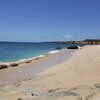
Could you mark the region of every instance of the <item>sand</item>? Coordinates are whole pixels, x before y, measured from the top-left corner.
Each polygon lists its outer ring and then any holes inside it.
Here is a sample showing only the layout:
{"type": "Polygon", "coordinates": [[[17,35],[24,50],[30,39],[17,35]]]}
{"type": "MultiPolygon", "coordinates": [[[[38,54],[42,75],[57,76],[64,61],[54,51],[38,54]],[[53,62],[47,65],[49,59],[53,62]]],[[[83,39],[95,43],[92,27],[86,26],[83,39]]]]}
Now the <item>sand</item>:
{"type": "Polygon", "coordinates": [[[81,49],[78,50],[68,59],[67,60],[53,66],[38,74],[37,74],[29,80],[26,80],[7,85],[1,85],[0,92],[0,100],[18,100],[18,98],[22,98],[22,100],[100,100],[100,45],[93,45],[91,46],[86,46],[81,49]]]}

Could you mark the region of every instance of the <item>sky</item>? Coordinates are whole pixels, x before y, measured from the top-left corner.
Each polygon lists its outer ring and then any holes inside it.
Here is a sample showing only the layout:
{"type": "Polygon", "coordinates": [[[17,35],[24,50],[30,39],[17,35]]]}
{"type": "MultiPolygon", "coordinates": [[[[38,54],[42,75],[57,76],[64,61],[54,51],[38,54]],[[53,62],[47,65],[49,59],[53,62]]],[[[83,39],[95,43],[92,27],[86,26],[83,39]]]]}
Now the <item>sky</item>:
{"type": "Polygon", "coordinates": [[[0,0],[0,41],[11,41],[30,42],[50,41],[60,41],[79,40],[85,40],[83,39],[91,38],[100,39],[100,0],[0,0]]]}

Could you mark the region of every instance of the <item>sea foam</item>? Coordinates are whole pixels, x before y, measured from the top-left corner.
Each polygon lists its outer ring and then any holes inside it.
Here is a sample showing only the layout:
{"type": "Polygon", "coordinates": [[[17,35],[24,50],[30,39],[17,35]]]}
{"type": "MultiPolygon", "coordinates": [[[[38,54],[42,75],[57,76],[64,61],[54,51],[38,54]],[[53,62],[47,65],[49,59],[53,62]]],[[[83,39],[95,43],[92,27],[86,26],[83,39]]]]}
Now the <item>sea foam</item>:
{"type": "Polygon", "coordinates": [[[48,54],[52,54],[60,52],[59,50],[56,50],[48,52],[48,54]]]}

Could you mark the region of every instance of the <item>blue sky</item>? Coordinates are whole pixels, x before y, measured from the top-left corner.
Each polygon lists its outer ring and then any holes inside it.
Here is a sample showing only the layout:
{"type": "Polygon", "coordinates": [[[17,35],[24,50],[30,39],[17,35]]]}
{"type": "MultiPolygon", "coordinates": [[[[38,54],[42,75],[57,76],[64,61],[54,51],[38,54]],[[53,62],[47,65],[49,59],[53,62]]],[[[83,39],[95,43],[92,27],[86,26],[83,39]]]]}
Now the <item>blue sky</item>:
{"type": "Polygon", "coordinates": [[[0,41],[27,41],[31,42],[38,41],[50,41],[74,40],[82,40],[86,38],[100,38],[100,0],[0,0],[0,41]]]}

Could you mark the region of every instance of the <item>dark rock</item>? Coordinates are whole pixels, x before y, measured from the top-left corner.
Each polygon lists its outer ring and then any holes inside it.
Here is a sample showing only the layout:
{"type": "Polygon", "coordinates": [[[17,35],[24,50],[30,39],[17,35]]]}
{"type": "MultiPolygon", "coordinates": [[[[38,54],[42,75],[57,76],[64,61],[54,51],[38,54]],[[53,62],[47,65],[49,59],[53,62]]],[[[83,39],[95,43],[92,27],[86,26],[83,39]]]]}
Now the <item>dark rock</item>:
{"type": "Polygon", "coordinates": [[[35,96],[34,92],[33,94],[32,92],[32,96],[35,96]]]}
{"type": "Polygon", "coordinates": [[[70,46],[68,47],[66,48],[68,49],[78,49],[78,46],[70,46]]]}
{"type": "Polygon", "coordinates": [[[18,98],[17,100],[24,100],[22,98],[18,98]]]}
{"type": "Polygon", "coordinates": [[[10,66],[12,67],[20,65],[17,63],[11,63],[10,66]]]}
{"type": "Polygon", "coordinates": [[[6,65],[0,65],[0,69],[8,68],[9,66],[5,64],[6,65]]]}
{"type": "Polygon", "coordinates": [[[36,94],[32,93],[32,96],[39,96],[36,94]]]}

